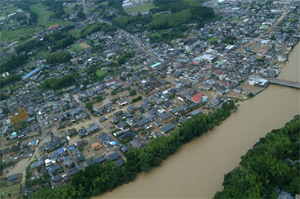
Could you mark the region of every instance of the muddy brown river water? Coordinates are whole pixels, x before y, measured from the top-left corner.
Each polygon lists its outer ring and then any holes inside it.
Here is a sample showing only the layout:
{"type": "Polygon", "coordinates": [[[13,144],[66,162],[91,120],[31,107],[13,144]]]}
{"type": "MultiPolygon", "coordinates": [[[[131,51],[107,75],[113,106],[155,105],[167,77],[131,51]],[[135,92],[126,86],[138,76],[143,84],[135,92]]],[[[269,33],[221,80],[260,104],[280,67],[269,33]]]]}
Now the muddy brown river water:
{"type": "MultiPolygon", "coordinates": [[[[280,128],[287,122],[291,120],[293,116],[300,113],[300,90],[274,85],[270,85],[267,89],[253,98],[240,103],[239,110],[233,114],[217,128],[206,134],[181,147],[177,153],[167,158],[159,168],[155,168],[149,174],[139,173],[134,181],[116,188],[114,191],[103,194],[93,198],[171,198],[212,198],[216,192],[223,189],[222,184],[224,175],[239,165],[240,157],[246,153],[259,139],[264,136],[273,129],[280,128]]],[[[289,57],[289,61],[278,77],[289,80],[300,81],[299,74],[300,63],[299,59],[300,55],[300,45],[298,44],[289,57]]]]}

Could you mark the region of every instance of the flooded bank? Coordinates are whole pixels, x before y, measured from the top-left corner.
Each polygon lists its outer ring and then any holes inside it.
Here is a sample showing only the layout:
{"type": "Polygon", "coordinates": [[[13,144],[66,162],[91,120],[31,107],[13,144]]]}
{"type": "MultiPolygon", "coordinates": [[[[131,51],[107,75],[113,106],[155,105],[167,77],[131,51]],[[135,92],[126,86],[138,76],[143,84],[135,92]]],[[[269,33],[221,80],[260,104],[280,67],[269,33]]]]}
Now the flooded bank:
{"type": "MultiPolygon", "coordinates": [[[[205,134],[180,148],[178,152],[168,158],[163,163],[161,167],[153,169],[149,174],[140,173],[133,182],[116,188],[113,192],[109,192],[93,198],[212,198],[216,192],[222,190],[223,175],[229,172],[239,164],[241,156],[245,154],[259,139],[264,136],[273,129],[280,128],[293,118],[293,116],[300,113],[299,105],[300,101],[300,90],[274,85],[270,85],[267,89],[253,98],[240,103],[239,110],[208,134],[205,134]]],[[[299,60],[299,51],[300,45],[298,44],[290,55],[288,64],[283,68],[279,78],[296,81],[300,81],[299,74],[300,61],[299,60]]]]}

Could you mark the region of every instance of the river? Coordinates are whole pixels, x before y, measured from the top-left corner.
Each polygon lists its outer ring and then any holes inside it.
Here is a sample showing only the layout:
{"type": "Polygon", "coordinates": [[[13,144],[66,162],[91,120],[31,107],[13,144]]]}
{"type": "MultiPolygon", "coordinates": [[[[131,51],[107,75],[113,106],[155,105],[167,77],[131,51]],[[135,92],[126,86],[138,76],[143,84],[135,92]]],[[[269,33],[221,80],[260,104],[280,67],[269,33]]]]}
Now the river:
{"type": "MultiPolygon", "coordinates": [[[[224,174],[228,173],[238,165],[240,161],[240,157],[246,153],[259,139],[264,136],[273,129],[281,128],[297,114],[300,114],[299,106],[300,102],[300,90],[274,85],[270,85],[267,89],[253,98],[240,103],[239,110],[233,114],[217,128],[207,134],[205,134],[180,148],[177,153],[167,158],[160,167],[153,169],[149,174],[139,173],[134,181],[116,188],[114,191],[106,193],[93,198],[212,198],[216,192],[223,189],[222,183],[224,174]]],[[[300,63],[299,59],[300,51],[300,45],[298,44],[290,55],[288,64],[283,68],[279,78],[297,81],[300,81],[300,75],[299,71],[300,63]]]]}

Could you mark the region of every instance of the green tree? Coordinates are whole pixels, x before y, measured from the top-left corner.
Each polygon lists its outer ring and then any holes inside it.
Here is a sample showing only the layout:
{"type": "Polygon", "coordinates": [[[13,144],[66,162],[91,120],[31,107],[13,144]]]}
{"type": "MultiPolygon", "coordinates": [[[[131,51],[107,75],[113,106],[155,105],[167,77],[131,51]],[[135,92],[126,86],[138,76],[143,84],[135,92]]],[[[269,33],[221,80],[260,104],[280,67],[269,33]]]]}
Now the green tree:
{"type": "Polygon", "coordinates": [[[93,111],[93,107],[92,103],[86,103],[86,108],[91,111],[92,109],[93,111]]]}
{"type": "Polygon", "coordinates": [[[136,90],[130,90],[129,94],[132,96],[136,95],[137,94],[136,90]]]}
{"type": "Polygon", "coordinates": [[[77,14],[78,18],[82,19],[86,19],[86,17],[85,13],[84,13],[81,11],[80,10],[77,14]]]}

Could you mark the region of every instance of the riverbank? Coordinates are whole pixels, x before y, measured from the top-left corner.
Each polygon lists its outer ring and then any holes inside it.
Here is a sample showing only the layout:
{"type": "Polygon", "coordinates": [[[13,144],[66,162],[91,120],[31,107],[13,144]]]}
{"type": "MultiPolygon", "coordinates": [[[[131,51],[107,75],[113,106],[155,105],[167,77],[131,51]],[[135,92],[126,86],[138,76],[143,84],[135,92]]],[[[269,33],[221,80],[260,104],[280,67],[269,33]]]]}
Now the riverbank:
{"type": "MultiPolygon", "coordinates": [[[[94,198],[212,198],[215,193],[222,190],[223,175],[229,172],[239,164],[241,156],[245,154],[259,139],[264,136],[273,129],[281,128],[296,115],[300,113],[299,103],[300,101],[300,91],[296,89],[274,85],[270,85],[268,88],[253,98],[240,103],[239,110],[220,125],[208,134],[203,134],[200,138],[196,138],[188,144],[182,146],[175,154],[168,157],[163,163],[161,167],[155,168],[148,174],[141,173],[137,175],[136,179],[128,184],[124,184],[113,191],[94,197],[94,198]]],[[[279,78],[287,79],[295,81],[299,81],[299,51],[300,45],[298,44],[290,54],[289,61],[279,74],[279,78]]]]}

